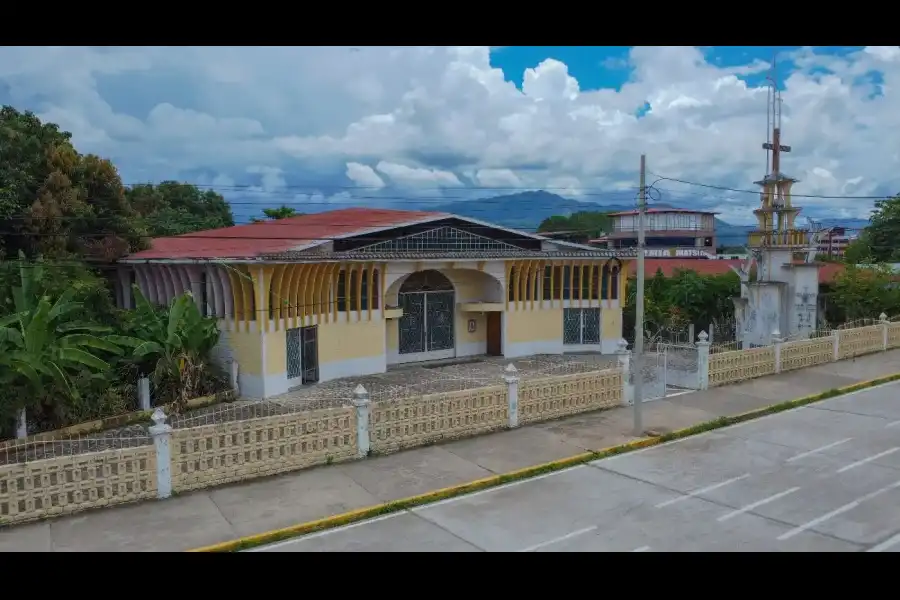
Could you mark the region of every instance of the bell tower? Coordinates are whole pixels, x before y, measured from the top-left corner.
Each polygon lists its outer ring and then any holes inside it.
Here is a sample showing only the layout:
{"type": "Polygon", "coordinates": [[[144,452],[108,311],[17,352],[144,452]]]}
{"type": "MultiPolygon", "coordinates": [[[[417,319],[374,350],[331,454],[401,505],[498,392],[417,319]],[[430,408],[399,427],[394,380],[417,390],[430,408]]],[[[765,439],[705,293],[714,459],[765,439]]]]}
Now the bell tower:
{"type": "Polygon", "coordinates": [[[752,258],[737,272],[741,277],[741,296],[734,299],[737,325],[737,338],[744,348],[769,345],[773,338],[805,339],[816,329],[818,316],[818,264],[812,261],[814,250],[810,246],[810,232],[796,228],[795,221],[801,209],[792,204],[792,189],[797,180],[782,172],[782,158],[793,149],[782,141],[782,98],[778,82],[776,62],[774,58],[768,78],[767,111],[767,141],[761,146],[766,152],[766,175],[755,183],[760,187],[759,206],[753,212],[757,220],[757,228],[749,234],[748,247],[752,258]],[[750,267],[754,261],[756,266],[756,281],[750,281],[750,267]]]}
{"type": "Polygon", "coordinates": [[[809,244],[808,232],[795,228],[795,220],[801,209],[793,206],[791,195],[792,187],[798,181],[783,172],[781,163],[782,153],[791,153],[791,147],[782,143],[782,97],[778,85],[776,64],[774,60],[768,77],[767,126],[767,140],[761,147],[766,151],[766,175],[756,183],[760,188],[760,207],[753,211],[758,221],[757,229],[749,235],[749,245],[758,257],[761,251],[776,250],[796,252],[806,248],[809,244]]]}

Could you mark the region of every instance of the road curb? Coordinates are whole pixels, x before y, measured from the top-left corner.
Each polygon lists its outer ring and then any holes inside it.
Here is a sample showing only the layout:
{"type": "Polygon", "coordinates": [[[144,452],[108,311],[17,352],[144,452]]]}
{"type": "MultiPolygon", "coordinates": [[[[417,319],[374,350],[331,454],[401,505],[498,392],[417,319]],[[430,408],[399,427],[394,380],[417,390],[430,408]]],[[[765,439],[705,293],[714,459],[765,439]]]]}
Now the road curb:
{"type": "Polygon", "coordinates": [[[861,382],[757,409],[736,415],[719,418],[665,434],[641,439],[596,451],[587,452],[562,459],[545,463],[386,503],[354,510],[349,512],[208,546],[192,549],[187,552],[236,552],[342,526],[440,501],[569,468],[593,461],[712,431],[758,418],[775,414],[824,400],[900,380],[900,372],[878,378],[861,382]]]}

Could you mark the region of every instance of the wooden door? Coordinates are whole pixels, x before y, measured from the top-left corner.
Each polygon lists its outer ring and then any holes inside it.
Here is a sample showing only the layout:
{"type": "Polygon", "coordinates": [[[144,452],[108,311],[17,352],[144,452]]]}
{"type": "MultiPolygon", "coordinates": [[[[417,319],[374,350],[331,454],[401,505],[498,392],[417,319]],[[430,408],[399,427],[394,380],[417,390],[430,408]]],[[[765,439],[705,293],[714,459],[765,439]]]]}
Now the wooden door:
{"type": "Polygon", "coordinates": [[[498,312],[489,312],[487,315],[487,354],[493,356],[502,356],[502,313],[498,312]]]}

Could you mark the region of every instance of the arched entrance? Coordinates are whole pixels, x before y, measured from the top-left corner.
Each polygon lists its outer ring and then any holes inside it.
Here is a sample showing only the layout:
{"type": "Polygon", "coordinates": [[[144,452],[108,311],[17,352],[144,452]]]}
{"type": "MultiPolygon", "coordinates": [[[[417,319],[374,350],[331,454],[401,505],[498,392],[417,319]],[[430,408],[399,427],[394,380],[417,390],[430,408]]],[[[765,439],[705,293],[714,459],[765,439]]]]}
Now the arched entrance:
{"type": "Polygon", "coordinates": [[[403,315],[399,321],[399,353],[409,360],[434,360],[455,357],[454,317],[455,313],[455,293],[452,283],[446,276],[435,270],[426,270],[411,274],[401,285],[398,295],[398,302],[403,311],[403,315]]]}

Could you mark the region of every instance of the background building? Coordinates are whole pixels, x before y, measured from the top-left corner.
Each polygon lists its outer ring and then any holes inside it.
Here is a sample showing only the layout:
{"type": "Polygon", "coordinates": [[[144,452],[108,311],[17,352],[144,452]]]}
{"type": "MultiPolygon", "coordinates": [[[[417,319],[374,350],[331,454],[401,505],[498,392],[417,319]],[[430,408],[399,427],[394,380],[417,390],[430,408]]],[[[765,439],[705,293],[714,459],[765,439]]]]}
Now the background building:
{"type": "Polygon", "coordinates": [[[817,253],[829,257],[842,257],[848,247],[857,237],[856,233],[849,233],[844,227],[832,227],[816,232],[817,253]]]}
{"type": "MultiPolygon", "coordinates": [[[[650,248],[686,248],[707,249],[714,255],[716,246],[715,227],[715,213],[674,208],[649,208],[645,214],[645,224],[646,246],[650,248]]],[[[610,249],[636,247],[638,242],[638,210],[611,213],[612,229],[606,236],[591,241],[595,244],[604,244],[610,249]]]]}

